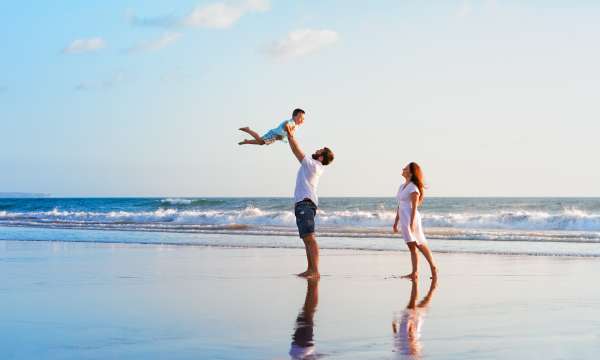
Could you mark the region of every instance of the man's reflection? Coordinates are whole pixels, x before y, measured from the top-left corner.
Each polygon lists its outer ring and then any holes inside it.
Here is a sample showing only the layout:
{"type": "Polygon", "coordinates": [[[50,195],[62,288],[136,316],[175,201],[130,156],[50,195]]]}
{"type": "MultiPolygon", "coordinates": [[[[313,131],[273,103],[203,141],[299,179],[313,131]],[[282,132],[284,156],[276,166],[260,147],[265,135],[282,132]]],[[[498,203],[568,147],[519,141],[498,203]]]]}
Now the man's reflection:
{"type": "Polygon", "coordinates": [[[307,290],[304,304],[296,319],[295,330],[292,336],[292,340],[291,348],[289,353],[292,359],[316,359],[317,357],[313,336],[314,326],[314,316],[318,302],[318,289],[319,279],[307,279],[307,290]]]}
{"type": "Polygon", "coordinates": [[[419,303],[416,302],[418,295],[418,282],[412,279],[412,283],[410,299],[408,304],[401,314],[395,314],[392,325],[394,336],[394,344],[395,350],[401,357],[405,356],[410,359],[420,359],[422,351],[422,345],[420,342],[421,330],[424,320],[425,313],[430,302],[437,284],[437,279],[433,279],[427,294],[419,303]]]}

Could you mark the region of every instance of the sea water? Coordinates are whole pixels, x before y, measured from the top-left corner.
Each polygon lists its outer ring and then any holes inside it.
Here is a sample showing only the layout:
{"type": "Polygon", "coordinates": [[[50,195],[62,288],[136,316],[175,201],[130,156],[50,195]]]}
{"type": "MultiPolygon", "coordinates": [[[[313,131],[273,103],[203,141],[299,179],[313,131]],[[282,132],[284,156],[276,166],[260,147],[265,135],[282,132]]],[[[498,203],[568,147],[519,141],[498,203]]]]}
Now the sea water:
{"type": "MultiPolygon", "coordinates": [[[[246,247],[299,247],[292,200],[288,198],[0,198],[0,240],[55,241],[74,241],[246,247]]],[[[543,255],[600,256],[600,198],[427,198],[420,209],[426,234],[433,249],[437,251],[543,255]]],[[[350,198],[321,198],[316,224],[321,246],[327,248],[382,250],[405,249],[404,243],[391,229],[395,216],[396,204],[394,198],[350,198]]]]}

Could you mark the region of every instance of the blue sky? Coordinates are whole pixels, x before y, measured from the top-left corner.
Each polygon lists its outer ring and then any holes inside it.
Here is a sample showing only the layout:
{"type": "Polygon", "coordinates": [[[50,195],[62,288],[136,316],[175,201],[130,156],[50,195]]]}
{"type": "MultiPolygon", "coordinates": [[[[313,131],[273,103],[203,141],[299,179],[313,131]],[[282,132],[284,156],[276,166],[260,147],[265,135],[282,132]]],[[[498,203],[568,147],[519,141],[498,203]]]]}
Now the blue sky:
{"type": "Polygon", "coordinates": [[[265,147],[239,147],[235,144],[245,137],[235,129],[248,124],[262,133],[288,117],[294,106],[307,109],[306,123],[297,133],[306,152],[327,144],[335,150],[338,158],[323,176],[320,191],[323,196],[393,196],[399,183],[401,167],[410,160],[422,163],[433,196],[600,196],[600,167],[595,165],[598,152],[600,57],[600,4],[593,1],[368,1],[291,1],[242,0],[226,2],[204,1],[105,1],[92,4],[66,0],[38,6],[4,2],[0,9],[6,15],[0,30],[4,56],[0,57],[0,191],[48,192],[56,195],[283,196],[291,195],[297,166],[284,143],[265,147]]]}

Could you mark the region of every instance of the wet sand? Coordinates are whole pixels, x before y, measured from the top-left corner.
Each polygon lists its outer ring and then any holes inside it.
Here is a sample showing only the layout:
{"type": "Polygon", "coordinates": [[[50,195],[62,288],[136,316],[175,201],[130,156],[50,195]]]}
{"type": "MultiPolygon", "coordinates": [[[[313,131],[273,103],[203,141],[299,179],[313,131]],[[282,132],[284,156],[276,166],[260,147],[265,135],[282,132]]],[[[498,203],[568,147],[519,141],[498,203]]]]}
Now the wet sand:
{"type": "Polygon", "coordinates": [[[409,271],[409,255],[405,252],[337,250],[323,250],[321,258],[322,278],[317,282],[308,282],[291,274],[304,270],[304,251],[299,249],[247,249],[180,246],[68,243],[55,242],[0,241],[0,353],[2,359],[104,359],[108,358],[131,359],[288,359],[292,357],[343,359],[393,359],[400,358],[449,359],[593,359],[600,350],[600,289],[597,284],[600,262],[593,258],[456,254],[435,254],[440,270],[437,286],[432,290],[425,262],[421,262],[421,277],[417,284],[393,277],[409,271]]]}

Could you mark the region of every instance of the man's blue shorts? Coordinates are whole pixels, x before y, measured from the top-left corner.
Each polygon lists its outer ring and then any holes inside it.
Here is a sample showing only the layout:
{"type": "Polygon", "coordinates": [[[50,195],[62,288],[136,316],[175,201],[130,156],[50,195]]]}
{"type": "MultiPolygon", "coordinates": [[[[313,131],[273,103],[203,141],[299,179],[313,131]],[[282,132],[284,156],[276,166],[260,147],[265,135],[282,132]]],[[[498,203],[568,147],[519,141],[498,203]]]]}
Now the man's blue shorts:
{"type": "Polygon", "coordinates": [[[298,229],[300,238],[303,238],[315,232],[315,219],[317,207],[310,199],[305,199],[295,204],[295,212],[296,222],[298,229]]]}

